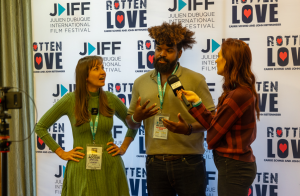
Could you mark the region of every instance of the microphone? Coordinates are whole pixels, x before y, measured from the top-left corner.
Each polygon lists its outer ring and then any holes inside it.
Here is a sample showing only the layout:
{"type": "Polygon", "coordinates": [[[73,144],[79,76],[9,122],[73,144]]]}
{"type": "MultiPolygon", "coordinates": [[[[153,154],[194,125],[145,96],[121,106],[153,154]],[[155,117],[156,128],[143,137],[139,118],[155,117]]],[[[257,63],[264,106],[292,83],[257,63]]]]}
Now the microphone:
{"type": "MultiPolygon", "coordinates": [[[[177,96],[177,92],[175,91],[183,89],[184,91],[184,89],[179,79],[176,75],[170,75],[167,80],[168,83],[173,91],[173,92],[175,95],[176,96],[177,96]]],[[[186,98],[182,92],[182,98],[187,107],[191,106],[190,105],[190,104],[186,99],[186,98]]]]}

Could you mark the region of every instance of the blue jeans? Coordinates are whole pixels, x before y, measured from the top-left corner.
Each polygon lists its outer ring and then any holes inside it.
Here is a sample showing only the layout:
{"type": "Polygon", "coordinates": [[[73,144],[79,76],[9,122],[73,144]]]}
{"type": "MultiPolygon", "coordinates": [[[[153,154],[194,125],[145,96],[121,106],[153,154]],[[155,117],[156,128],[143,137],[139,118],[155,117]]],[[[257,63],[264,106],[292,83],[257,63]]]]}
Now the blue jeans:
{"type": "Polygon", "coordinates": [[[165,161],[157,159],[152,155],[148,155],[146,160],[147,182],[148,196],[176,196],[177,193],[180,196],[205,196],[206,186],[206,176],[205,161],[201,155],[186,155],[179,159],[171,161],[165,161]]]}
{"type": "Polygon", "coordinates": [[[214,150],[213,152],[215,164],[218,170],[218,196],[248,196],[248,191],[256,176],[257,169],[256,166],[256,162],[245,162],[232,159],[220,156],[214,150]]]}

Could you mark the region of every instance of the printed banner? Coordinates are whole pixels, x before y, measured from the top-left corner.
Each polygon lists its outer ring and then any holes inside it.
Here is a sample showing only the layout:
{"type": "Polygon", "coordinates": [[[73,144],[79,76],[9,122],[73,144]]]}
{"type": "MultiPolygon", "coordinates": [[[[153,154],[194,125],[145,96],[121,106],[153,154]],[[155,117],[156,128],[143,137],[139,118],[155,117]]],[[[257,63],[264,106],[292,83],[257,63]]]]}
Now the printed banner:
{"type": "MultiPolygon", "coordinates": [[[[297,111],[300,107],[299,99],[300,95],[299,79],[300,69],[300,28],[297,19],[300,2],[295,0],[150,0],[96,0],[82,1],[62,0],[58,1],[52,0],[43,1],[32,0],[33,47],[35,90],[35,98],[39,114],[42,115],[66,93],[75,91],[75,68],[79,59],[89,55],[98,55],[104,58],[104,68],[107,74],[105,90],[116,94],[126,106],[130,106],[132,89],[135,79],[154,68],[153,63],[155,43],[148,35],[147,28],[167,22],[180,22],[195,33],[197,43],[192,50],[183,51],[180,61],[181,65],[204,75],[215,104],[222,91],[222,77],[217,74],[216,60],[222,43],[226,38],[233,38],[245,41],[251,48],[253,61],[252,68],[257,78],[256,87],[259,97],[259,104],[261,115],[257,128],[257,138],[252,146],[257,163],[257,176],[249,190],[248,196],[298,196],[300,191],[300,169],[300,126],[297,111]]],[[[37,195],[42,196],[53,196],[61,194],[66,163],[50,150],[40,138],[36,135],[37,179],[37,195]]],[[[145,129],[141,125],[135,138],[123,158],[131,196],[147,196],[145,160],[145,129]]],[[[73,149],[73,140],[70,123],[67,117],[63,117],[54,124],[48,130],[53,139],[66,151],[73,149]]],[[[204,156],[206,160],[207,178],[207,196],[217,196],[217,187],[218,173],[214,163],[212,151],[206,150],[204,156]]],[[[115,144],[121,145],[126,133],[126,126],[115,117],[112,132],[115,144]]]]}

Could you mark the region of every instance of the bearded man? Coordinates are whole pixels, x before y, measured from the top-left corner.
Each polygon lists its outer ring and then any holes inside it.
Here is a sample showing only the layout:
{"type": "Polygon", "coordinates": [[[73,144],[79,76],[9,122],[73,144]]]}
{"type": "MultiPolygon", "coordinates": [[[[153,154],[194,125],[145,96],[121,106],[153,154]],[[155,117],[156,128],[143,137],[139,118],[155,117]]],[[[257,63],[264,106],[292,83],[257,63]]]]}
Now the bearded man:
{"type": "Polygon", "coordinates": [[[170,75],[174,74],[178,77],[185,89],[193,91],[201,98],[203,103],[209,111],[213,111],[215,107],[204,76],[182,66],[178,61],[182,55],[182,50],[191,49],[196,42],[194,36],[195,33],[182,26],[181,23],[164,24],[148,28],[150,38],[155,39],[154,70],[147,72],[135,80],[132,91],[132,99],[126,120],[130,128],[136,129],[140,127],[143,120],[145,131],[145,143],[147,158],[146,157],[147,187],[149,196],[182,196],[205,195],[206,187],[206,177],[205,160],[203,159],[204,147],[204,133],[205,129],[191,116],[185,106],[174,94],[169,85],[167,85],[167,79],[170,75]],[[168,129],[164,124],[164,119],[168,120],[168,129]],[[148,104],[152,105],[147,108],[148,104]]]}

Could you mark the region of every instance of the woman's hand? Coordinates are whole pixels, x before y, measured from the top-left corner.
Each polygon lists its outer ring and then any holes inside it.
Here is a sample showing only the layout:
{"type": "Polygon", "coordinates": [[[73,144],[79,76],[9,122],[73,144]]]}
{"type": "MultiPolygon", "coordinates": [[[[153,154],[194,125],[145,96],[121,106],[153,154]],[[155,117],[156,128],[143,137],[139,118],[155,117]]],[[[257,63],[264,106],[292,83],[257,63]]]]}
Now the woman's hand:
{"type": "Polygon", "coordinates": [[[83,159],[83,158],[85,155],[86,154],[76,151],[79,150],[83,150],[83,148],[81,147],[77,147],[71,150],[72,151],[65,152],[60,146],[55,152],[61,159],[69,161],[67,160],[69,160],[77,162],[79,162],[79,160],[74,158],[78,158],[83,159]]]}
{"type": "Polygon", "coordinates": [[[187,91],[182,89],[179,91],[177,91],[177,96],[182,102],[182,94],[184,94],[185,98],[186,96],[187,101],[195,103],[197,103],[200,99],[197,94],[192,91],[187,91]]]}
{"type": "Polygon", "coordinates": [[[112,154],[112,156],[120,155],[124,155],[126,151],[127,150],[121,147],[123,146],[119,147],[115,144],[112,142],[108,142],[107,145],[112,145],[111,147],[107,148],[108,153],[111,154],[112,154]],[[113,154],[111,153],[116,152],[113,154]]]}

